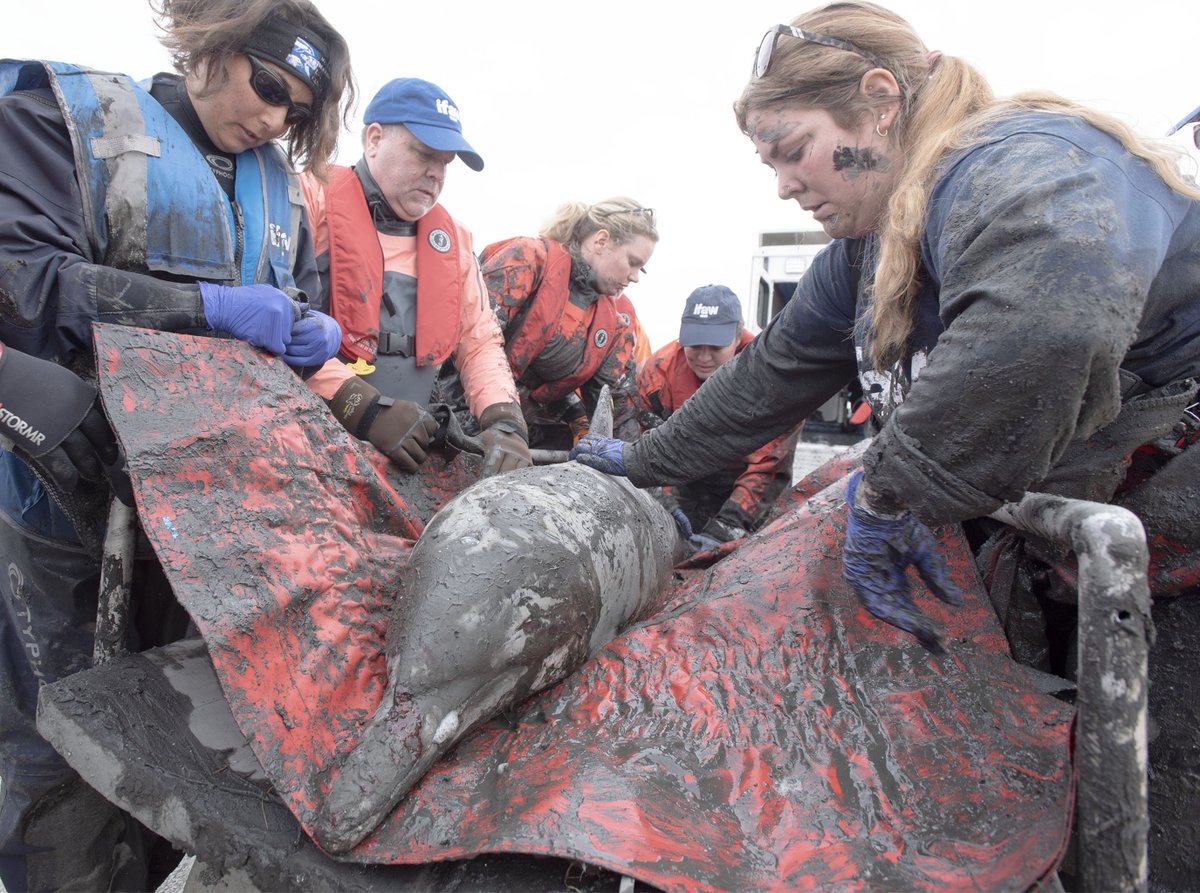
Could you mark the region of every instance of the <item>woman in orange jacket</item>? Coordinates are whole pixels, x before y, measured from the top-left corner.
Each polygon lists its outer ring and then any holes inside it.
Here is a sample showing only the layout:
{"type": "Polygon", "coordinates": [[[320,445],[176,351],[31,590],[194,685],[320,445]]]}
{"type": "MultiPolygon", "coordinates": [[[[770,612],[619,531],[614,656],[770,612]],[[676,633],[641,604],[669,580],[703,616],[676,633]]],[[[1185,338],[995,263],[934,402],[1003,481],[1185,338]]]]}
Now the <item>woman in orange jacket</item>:
{"type": "Polygon", "coordinates": [[[537,237],[516,237],[486,246],[481,256],[481,272],[505,338],[505,349],[521,398],[530,432],[530,446],[569,448],[586,430],[602,386],[608,385],[614,402],[614,436],[630,441],[640,432],[636,416],[636,314],[623,289],[639,279],[659,239],[653,210],[629,198],[615,197],[590,205],[576,202],[562,205],[537,237]]]}

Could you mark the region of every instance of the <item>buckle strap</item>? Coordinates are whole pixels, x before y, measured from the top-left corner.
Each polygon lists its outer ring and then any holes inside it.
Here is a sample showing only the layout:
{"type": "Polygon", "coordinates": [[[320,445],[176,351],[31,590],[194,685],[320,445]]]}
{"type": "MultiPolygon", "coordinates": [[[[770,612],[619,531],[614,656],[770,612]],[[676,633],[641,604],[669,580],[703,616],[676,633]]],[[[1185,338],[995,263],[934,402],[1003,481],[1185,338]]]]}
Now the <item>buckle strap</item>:
{"type": "Polygon", "coordinates": [[[413,356],[415,352],[415,336],[384,331],[380,333],[378,341],[377,355],[409,357],[413,356]]]}

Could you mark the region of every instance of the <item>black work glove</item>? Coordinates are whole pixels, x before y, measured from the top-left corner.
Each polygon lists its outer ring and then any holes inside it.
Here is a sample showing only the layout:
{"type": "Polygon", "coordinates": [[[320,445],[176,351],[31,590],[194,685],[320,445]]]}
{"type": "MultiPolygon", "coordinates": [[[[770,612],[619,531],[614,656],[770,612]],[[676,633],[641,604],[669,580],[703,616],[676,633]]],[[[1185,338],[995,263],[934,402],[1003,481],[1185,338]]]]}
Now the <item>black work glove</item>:
{"type": "Polygon", "coordinates": [[[572,438],[572,446],[576,445],[581,439],[589,433],[590,427],[590,419],[581,400],[574,398],[562,416],[562,421],[566,423],[571,432],[572,438]]]}
{"type": "Polygon", "coordinates": [[[333,413],[352,435],[359,439],[368,441],[405,472],[414,473],[427,457],[429,446],[438,427],[437,420],[425,408],[414,402],[383,397],[376,388],[356,377],[345,382],[329,402],[333,413]]]}
{"type": "Polygon", "coordinates": [[[735,510],[728,502],[721,512],[711,518],[705,525],[701,532],[705,536],[719,543],[727,542],[746,537],[748,533],[748,521],[740,509],[735,510]]]}
{"type": "Polygon", "coordinates": [[[479,417],[481,432],[480,439],[483,446],[483,460],[480,477],[484,478],[507,471],[532,465],[528,442],[527,426],[519,403],[499,403],[486,408],[479,417]]]}
{"type": "Polygon", "coordinates": [[[107,481],[116,496],[127,505],[133,506],[132,488],[124,467],[124,459],[111,428],[100,409],[95,388],[61,365],[26,354],[7,346],[0,346],[0,437],[65,495],[74,494],[82,482],[99,483],[107,481]]]}

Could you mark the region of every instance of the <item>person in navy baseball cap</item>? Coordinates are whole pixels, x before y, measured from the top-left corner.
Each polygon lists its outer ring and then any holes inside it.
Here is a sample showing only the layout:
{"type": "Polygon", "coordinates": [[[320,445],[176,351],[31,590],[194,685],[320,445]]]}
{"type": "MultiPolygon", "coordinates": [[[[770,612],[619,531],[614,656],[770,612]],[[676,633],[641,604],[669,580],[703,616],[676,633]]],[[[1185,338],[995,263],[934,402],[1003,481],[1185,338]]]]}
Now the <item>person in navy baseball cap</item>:
{"type": "Polygon", "coordinates": [[[422,142],[432,149],[455,152],[471,170],[480,171],[484,166],[483,159],[463,137],[459,110],[451,98],[436,84],[417,78],[396,78],[382,87],[369,104],[364,115],[364,124],[402,124],[422,142]]]}
{"type": "Polygon", "coordinates": [[[695,289],[687,300],[681,321],[679,342],[682,347],[704,346],[723,347],[732,345],[739,334],[742,321],[741,303],[737,295],[728,287],[721,285],[707,285],[695,289]]]}

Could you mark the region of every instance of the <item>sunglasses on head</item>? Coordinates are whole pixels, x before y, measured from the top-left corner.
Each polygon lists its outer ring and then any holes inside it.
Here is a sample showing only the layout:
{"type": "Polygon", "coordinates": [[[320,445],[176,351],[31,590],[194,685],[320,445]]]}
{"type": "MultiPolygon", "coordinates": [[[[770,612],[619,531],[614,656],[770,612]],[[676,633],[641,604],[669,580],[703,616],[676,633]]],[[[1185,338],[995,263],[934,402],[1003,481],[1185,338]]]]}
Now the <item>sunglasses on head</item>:
{"type": "Polygon", "coordinates": [[[635,208],[622,208],[597,212],[596,216],[601,217],[608,217],[616,214],[633,213],[645,214],[653,223],[656,209],[641,207],[635,208]]]}
{"type": "Polygon", "coordinates": [[[755,79],[764,77],[770,66],[779,35],[789,36],[797,39],[851,52],[865,59],[875,67],[887,69],[879,60],[847,41],[832,37],[802,30],[789,25],[777,24],[767,31],[759,45],[755,59],[754,74],[755,79]]]}
{"type": "Polygon", "coordinates": [[[260,99],[273,106],[286,106],[285,123],[292,127],[309,119],[312,113],[312,106],[293,102],[286,84],[279,74],[251,54],[247,54],[251,67],[250,84],[260,99]]]}

